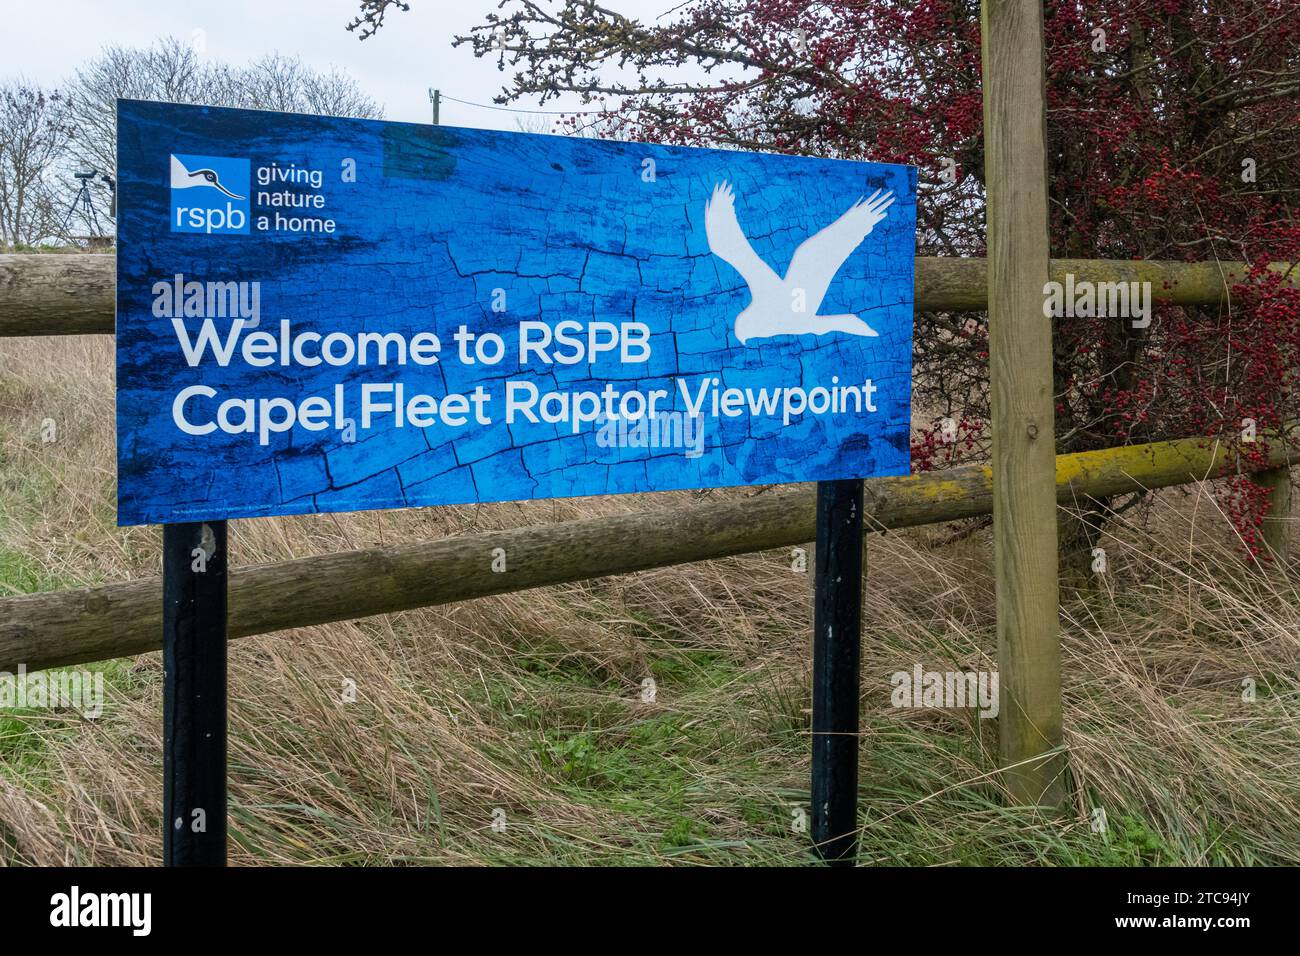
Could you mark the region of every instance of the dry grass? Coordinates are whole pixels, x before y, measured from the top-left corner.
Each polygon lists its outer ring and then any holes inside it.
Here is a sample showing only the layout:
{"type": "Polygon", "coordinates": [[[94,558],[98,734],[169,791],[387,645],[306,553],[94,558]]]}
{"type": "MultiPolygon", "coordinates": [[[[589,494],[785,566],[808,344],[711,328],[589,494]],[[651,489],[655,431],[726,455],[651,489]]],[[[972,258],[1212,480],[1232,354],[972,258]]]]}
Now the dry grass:
{"type": "MultiPolygon", "coordinates": [[[[238,863],[798,863],[807,861],[806,836],[793,831],[796,808],[807,801],[809,684],[808,576],[792,572],[789,553],[773,552],[243,640],[231,646],[231,861],[238,863]],[[656,700],[640,700],[646,677],[656,680],[656,700]],[[341,702],[345,679],[357,687],[356,703],[341,702]],[[505,831],[492,829],[495,811],[504,811],[505,831]]],[[[993,724],[963,712],[891,709],[889,675],[896,671],[995,667],[987,532],[951,544],[949,527],[871,538],[863,651],[862,860],[874,863],[1300,863],[1299,572],[1245,568],[1211,499],[1198,489],[1129,514],[1110,528],[1107,575],[1063,600],[1067,743],[1075,801],[1058,817],[1004,808],[990,776],[996,767],[993,724]],[[1108,815],[1103,834],[1090,828],[1096,807],[1108,815]],[[1247,678],[1258,688],[1253,703],[1241,699],[1247,678]]],[[[114,527],[110,339],[0,341],[0,594],[81,585],[157,572],[158,529],[114,527]],[[45,418],[57,423],[58,442],[39,441],[45,418]]],[[[108,710],[95,722],[48,710],[0,714],[0,863],[144,864],[160,857],[160,659],[157,654],[107,664],[108,710]]],[[[708,492],[241,521],[231,527],[235,562],[246,563],[603,513],[670,507],[690,498],[751,492],[708,492]]]]}

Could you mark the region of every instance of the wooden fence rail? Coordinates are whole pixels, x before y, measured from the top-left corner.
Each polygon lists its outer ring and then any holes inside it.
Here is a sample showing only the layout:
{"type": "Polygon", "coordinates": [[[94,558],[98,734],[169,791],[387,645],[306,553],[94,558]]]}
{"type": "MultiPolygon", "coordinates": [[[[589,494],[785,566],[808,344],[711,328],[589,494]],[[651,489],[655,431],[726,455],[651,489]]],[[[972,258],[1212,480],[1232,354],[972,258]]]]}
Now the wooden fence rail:
{"type": "MultiPolygon", "coordinates": [[[[115,255],[38,254],[4,254],[0,256],[0,337],[79,334],[113,334],[114,328],[115,255]]],[[[1051,263],[1051,278],[1063,282],[1066,274],[1094,282],[1150,281],[1155,299],[1177,305],[1212,304],[1226,300],[1232,283],[1242,280],[1247,268],[1242,262],[1202,263],[1144,261],[1055,259],[1051,263]]],[[[915,275],[915,309],[923,311],[980,310],[987,306],[987,263],[983,258],[917,257],[915,275]]],[[[1274,268],[1285,271],[1291,267],[1278,263],[1274,268]]]]}
{"type": "MultiPolygon", "coordinates": [[[[229,602],[230,639],[588,579],[802,544],[813,539],[815,495],[802,487],[685,508],[565,522],[449,538],[403,546],[335,553],[231,570],[229,602]],[[496,547],[509,554],[508,571],[494,574],[490,568],[496,547]]],[[[32,670],[157,651],[161,645],[161,578],[151,577],[128,582],[0,599],[0,670],[13,671],[20,662],[32,670]]],[[[1232,465],[1225,451],[1190,439],[1059,456],[1056,461],[1057,499],[1063,503],[1213,478],[1232,465]]],[[[974,465],[905,477],[867,480],[864,507],[869,528],[890,529],[948,521],[992,512],[992,475],[990,467],[974,465]]],[[[1300,462],[1300,454],[1276,445],[1269,465],[1276,467],[1300,462]]]]}

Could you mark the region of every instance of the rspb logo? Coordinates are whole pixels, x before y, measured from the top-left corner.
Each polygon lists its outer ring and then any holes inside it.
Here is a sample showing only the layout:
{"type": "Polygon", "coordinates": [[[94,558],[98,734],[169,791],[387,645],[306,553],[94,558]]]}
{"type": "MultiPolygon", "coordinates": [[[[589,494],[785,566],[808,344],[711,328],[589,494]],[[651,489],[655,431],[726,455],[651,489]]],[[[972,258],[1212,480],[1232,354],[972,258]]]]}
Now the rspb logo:
{"type": "Polygon", "coordinates": [[[250,163],[248,159],[170,154],[171,217],[170,226],[171,232],[213,234],[250,234],[250,163]]]}

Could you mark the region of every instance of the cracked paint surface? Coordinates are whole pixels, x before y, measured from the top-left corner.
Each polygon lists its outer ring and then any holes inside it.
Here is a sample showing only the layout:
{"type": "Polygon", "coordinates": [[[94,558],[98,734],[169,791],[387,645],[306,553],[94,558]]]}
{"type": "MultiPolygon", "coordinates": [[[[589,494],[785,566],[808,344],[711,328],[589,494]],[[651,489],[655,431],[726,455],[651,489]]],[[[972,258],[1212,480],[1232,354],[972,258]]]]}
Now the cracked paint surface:
{"type": "Polygon", "coordinates": [[[119,522],[129,524],[896,475],[908,473],[916,170],[899,166],[248,111],[123,102],[119,122],[119,218],[117,360],[119,522]],[[832,375],[843,385],[873,380],[877,412],[820,416],[704,418],[704,453],[692,459],[679,448],[600,447],[595,423],[572,435],[570,425],[504,421],[504,382],[529,380],[541,390],[666,389],[672,409],[684,410],[676,380],[694,389],[706,376],[736,388],[831,385],[832,375]],[[187,366],[169,318],[154,317],[152,287],[179,272],[189,280],[261,282],[261,329],[274,332],[285,318],[299,331],[435,332],[444,345],[436,366],[251,367],[240,360],[187,366]],[[737,217],[757,254],[782,276],[796,247],[876,189],[892,189],[899,199],[831,281],[819,314],[858,314],[880,334],[873,338],[834,333],[737,342],[731,323],[751,299],[744,279],[709,250],[704,228],[704,202],[723,179],[735,189],[737,217]],[[339,431],[295,428],[259,445],[255,434],[187,436],[172,423],[172,402],[180,388],[204,383],[226,397],[329,395],[341,383],[355,402],[363,383],[394,383],[434,397],[484,386],[492,395],[493,424],[393,428],[391,416],[365,431],[355,406],[356,442],[342,442],[339,431]],[[324,215],[337,221],[336,234],[195,235],[170,232],[167,163],[171,153],[244,158],[323,171],[324,215]],[[519,321],[639,321],[650,326],[650,361],[624,364],[608,353],[595,364],[520,365],[516,346],[519,321]],[[460,326],[503,335],[508,351],[499,366],[461,364],[451,335],[460,326]],[[345,158],[356,160],[356,183],[340,181],[345,158]],[[496,289],[505,290],[506,312],[491,309],[496,289]],[[654,181],[643,178],[647,158],[654,161],[654,181]]]}

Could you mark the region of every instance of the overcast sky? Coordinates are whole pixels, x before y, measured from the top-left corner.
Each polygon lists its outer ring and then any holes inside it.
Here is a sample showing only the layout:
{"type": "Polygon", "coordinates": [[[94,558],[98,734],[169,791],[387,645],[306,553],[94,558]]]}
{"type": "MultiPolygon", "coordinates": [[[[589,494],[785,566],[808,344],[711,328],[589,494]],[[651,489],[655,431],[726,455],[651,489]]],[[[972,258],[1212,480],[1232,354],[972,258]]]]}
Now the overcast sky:
{"type": "MultiPolygon", "coordinates": [[[[160,36],[169,35],[188,40],[201,29],[206,55],[236,64],[270,52],[298,55],[315,68],[340,66],[353,75],[365,91],[383,104],[388,119],[416,122],[430,122],[429,86],[459,99],[489,104],[508,74],[499,73],[492,63],[475,59],[465,47],[452,49],[451,38],[483,20],[483,15],[496,8],[496,0],[412,0],[409,13],[391,12],[382,31],[363,42],[344,28],[360,8],[356,0],[40,0],[5,4],[4,30],[0,32],[0,79],[18,74],[46,85],[56,85],[106,44],[147,45],[160,36]]],[[[515,115],[445,102],[440,116],[443,124],[515,130],[515,115]]],[[[609,7],[627,15],[650,20],[678,5],[679,0],[606,0],[609,7]]],[[[536,108],[536,102],[513,105],[536,108]]],[[[576,98],[563,103],[576,108],[576,98]]]]}

